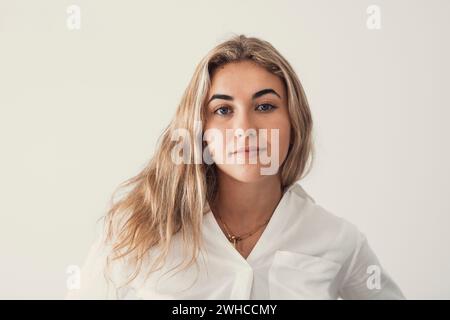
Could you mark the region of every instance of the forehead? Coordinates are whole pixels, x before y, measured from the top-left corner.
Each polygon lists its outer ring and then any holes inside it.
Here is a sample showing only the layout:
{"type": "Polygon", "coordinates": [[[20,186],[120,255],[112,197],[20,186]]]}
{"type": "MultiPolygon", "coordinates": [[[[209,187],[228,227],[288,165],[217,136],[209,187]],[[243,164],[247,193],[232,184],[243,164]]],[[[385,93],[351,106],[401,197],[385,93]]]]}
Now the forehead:
{"type": "Polygon", "coordinates": [[[227,94],[234,96],[245,95],[250,95],[262,89],[271,88],[278,92],[282,98],[285,97],[285,88],[283,82],[280,77],[271,73],[259,65],[252,61],[242,61],[238,62],[228,63],[216,69],[212,75],[211,80],[211,85],[208,96],[211,96],[216,93],[227,94]]]}

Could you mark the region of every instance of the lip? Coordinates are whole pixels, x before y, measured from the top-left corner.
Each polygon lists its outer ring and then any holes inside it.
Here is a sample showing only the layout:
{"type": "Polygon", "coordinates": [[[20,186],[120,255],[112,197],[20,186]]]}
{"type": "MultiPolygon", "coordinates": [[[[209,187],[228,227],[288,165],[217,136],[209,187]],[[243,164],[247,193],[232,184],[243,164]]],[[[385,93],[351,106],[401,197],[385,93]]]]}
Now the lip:
{"type": "Polygon", "coordinates": [[[245,153],[256,152],[261,150],[265,150],[267,148],[250,147],[243,147],[239,148],[235,151],[230,154],[245,153]]]}

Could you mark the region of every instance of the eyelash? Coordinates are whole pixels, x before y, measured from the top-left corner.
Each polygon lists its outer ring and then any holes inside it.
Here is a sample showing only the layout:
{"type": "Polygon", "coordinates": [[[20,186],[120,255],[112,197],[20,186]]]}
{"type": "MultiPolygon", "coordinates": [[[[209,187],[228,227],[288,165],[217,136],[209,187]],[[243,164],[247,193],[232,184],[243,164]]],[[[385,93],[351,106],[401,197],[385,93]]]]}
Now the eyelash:
{"type": "MultiPolygon", "coordinates": [[[[276,109],[277,107],[269,103],[262,103],[257,106],[257,108],[263,105],[264,105],[272,107],[270,109],[265,111],[260,111],[263,113],[267,113],[276,109]]],[[[228,106],[224,105],[219,107],[212,113],[219,115],[220,116],[225,116],[229,114],[217,114],[217,111],[222,109],[225,108],[231,108],[228,106]]]]}

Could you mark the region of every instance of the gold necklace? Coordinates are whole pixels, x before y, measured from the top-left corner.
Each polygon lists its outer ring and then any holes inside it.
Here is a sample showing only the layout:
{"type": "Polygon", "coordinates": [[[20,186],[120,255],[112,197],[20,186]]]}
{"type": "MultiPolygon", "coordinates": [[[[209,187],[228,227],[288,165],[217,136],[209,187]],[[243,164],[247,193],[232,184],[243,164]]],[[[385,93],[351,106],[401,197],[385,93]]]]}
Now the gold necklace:
{"type": "Polygon", "coordinates": [[[257,227],[257,228],[250,232],[244,234],[240,236],[232,235],[228,227],[225,222],[221,219],[221,218],[219,214],[217,215],[220,221],[223,225],[227,234],[228,235],[226,235],[228,239],[233,245],[236,249],[237,243],[239,241],[241,241],[249,237],[255,233],[261,228],[265,225],[270,221],[270,216],[265,223],[257,227]]]}

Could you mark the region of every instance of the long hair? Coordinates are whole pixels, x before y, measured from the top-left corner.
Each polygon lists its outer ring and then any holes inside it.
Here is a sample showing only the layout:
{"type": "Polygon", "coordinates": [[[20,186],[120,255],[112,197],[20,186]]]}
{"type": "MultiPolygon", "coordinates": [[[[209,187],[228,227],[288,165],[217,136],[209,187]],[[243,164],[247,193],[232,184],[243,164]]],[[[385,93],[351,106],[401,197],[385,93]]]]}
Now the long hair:
{"type": "Polygon", "coordinates": [[[215,69],[227,63],[250,60],[281,78],[286,88],[289,114],[291,125],[291,143],[285,160],[280,167],[279,172],[283,189],[287,188],[310,172],[314,156],[312,133],[312,119],[309,106],[302,86],[290,63],[268,42],[257,38],[236,35],[212,49],[198,64],[177,108],[175,115],[158,140],[155,153],[141,172],[120,184],[111,197],[111,205],[105,217],[106,243],[110,244],[111,250],[107,260],[107,266],[111,261],[124,258],[134,271],[128,278],[127,284],[139,275],[146,257],[152,248],[158,248],[157,254],[146,275],[161,268],[166,260],[175,235],[181,236],[184,250],[189,249],[190,254],[185,255],[180,269],[186,268],[196,262],[202,244],[201,227],[204,214],[210,210],[209,204],[217,192],[217,169],[215,164],[195,163],[194,158],[200,156],[205,145],[194,138],[188,142],[193,151],[190,155],[190,163],[175,164],[171,157],[172,150],[179,143],[171,138],[178,128],[185,128],[192,138],[196,136],[195,123],[201,121],[203,131],[205,123],[205,105],[211,82],[211,76],[215,69]],[[116,193],[126,188],[128,189],[123,197],[115,201],[116,193]]]}

